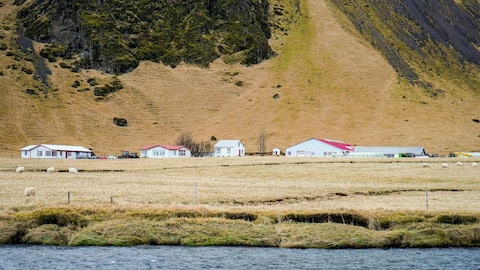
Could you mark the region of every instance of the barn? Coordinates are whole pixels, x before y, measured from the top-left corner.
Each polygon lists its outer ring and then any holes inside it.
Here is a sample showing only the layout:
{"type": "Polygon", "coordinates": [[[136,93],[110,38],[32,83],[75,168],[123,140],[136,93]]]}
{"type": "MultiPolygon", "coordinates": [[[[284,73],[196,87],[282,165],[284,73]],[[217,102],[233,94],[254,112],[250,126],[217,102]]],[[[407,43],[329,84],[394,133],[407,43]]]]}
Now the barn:
{"type": "Polygon", "coordinates": [[[140,151],[140,157],[143,158],[184,158],[191,157],[191,151],[187,148],[183,146],[156,145],[151,145],[153,146],[146,146],[141,148],[140,151]]]}
{"type": "Polygon", "coordinates": [[[21,158],[65,158],[69,159],[90,158],[93,156],[93,151],[89,149],[82,146],[59,145],[51,144],[35,144],[33,145],[29,145],[21,148],[21,158]]]}
{"type": "Polygon", "coordinates": [[[285,153],[286,157],[344,157],[348,155],[354,149],[352,145],[340,141],[325,139],[310,138],[310,139],[287,148],[285,153]]]}
{"type": "Polygon", "coordinates": [[[388,146],[356,146],[354,152],[350,153],[349,157],[383,157],[390,158],[411,157],[428,157],[427,153],[423,147],[410,147],[388,146]]]}
{"type": "Polygon", "coordinates": [[[245,147],[243,143],[239,140],[220,140],[215,144],[214,149],[214,156],[217,157],[231,157],[244,156],[245,154],[245,147]]]}

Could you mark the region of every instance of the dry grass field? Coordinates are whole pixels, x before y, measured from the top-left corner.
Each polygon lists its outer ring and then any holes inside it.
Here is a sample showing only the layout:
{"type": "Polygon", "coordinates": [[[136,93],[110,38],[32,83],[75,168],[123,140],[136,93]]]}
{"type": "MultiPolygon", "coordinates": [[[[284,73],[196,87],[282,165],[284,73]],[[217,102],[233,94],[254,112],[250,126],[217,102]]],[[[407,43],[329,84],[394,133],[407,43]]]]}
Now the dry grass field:
{"type": "Polygon", "coordinates": [[[279,157],[247,157],[242,158],[141,159],[121,160],[68,160],[0,159],[0,211],[5,212],[33,209],[49,206],[67,206],[67,193],[70,193],[70,205],[81,207],[114,207],[140,209],[186,208],[191,209],[258,211],[321,211],[426,211],[426,190],[428,190],[428,211],[461,213],[465,212],[480,213],[480,167],[472,167],[473,159],[340,159],[303,159],[279,157]],[[36,189],[35,197],[25,197],[23,193],[25,188],[30,186],[36,189]],[[15,166],[25,166],[25,173],[15,173],[15,166]],[[69,167],[77,167],[79,174],[67,173],[69,167]],[[47,174],[46,169],[53,165],[57,171],[47,174]],[[197,205],[194,200],[195,184],[197,188],[197,205]],[[448,163],[448,168],[442,168],[442,162],[448,163]],[[462,161],[464,166],[457,166],[456,161],[462,161]],[[422,163],[428,163],[430,167],[424,167],[422,163]]]}

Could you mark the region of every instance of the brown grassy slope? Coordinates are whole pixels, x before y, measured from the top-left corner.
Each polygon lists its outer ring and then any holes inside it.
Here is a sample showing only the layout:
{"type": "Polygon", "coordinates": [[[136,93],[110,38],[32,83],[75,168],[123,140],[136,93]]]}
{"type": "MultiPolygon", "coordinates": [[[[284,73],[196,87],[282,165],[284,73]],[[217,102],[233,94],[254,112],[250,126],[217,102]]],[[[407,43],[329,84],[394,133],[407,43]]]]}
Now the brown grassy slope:
{"type": "MultiPolygon", "coordinates": [[[[251,67],[225,65],[220,61],[213,63],[209,69],[204,69],[182,65],[174,69],[159,64],[146,62],[132,72],[119,77],[125,87],[106,101],[95,101],[92,91],[80,93],[70,86],[74,80],[81,80],[83,87],[87,78],[94,77],[108,81],[109,77],[94,71],[86,71],[76,74],[58,67],[59,63],[49,64],[52,69],[51,84],[58,91],[50,91],[48,99],[26,95],[22,91],[34,83],[22,71],[7,68],[14,60],[0,51],[0,70],[4,70],[4,76],[0,76],[0,126],[0,155],[18,155],[18,148],[31,143],[49,143],[78,144],[93,148],[97,154],[117,154],[121,149],[136,150],[142,146],[155,143],[170,144],[181,132],[190,131],[196,140],[208,140],[213,135],[220,139],[238,138],[245,142],[249,153],[257,151],[257,136],[263,130],[267,136],[267,149],[278,147],[283,148],[311,137],[323,137],[342,140],[356,145],[417,145],[426,147],[429,152],[446,153],[459,150],[480,150],[480,125],[470,119],[480,118],[480,96],[454,82],[437,79],[436,83],[447,91],[445,97],[432,99],[421,90],[401,82],[383,57],[358,35],[351,24],[324,1],[302,0],[300,4],[302,17],[296,17],[287,36],[279,32],[272,38],[271,43],[278,55],[273,59],[251,67]],[[129,127],[117,127],[112,122],[112,117],[126,117],[129,127]],[[280,99],[272,98],[278,92],[280,99]],[[240,80],[243,86],[235,85],[240,80]]],[[[1,13],[9,12],[12,4],[6,4],[0,9],[1,13]]]]}

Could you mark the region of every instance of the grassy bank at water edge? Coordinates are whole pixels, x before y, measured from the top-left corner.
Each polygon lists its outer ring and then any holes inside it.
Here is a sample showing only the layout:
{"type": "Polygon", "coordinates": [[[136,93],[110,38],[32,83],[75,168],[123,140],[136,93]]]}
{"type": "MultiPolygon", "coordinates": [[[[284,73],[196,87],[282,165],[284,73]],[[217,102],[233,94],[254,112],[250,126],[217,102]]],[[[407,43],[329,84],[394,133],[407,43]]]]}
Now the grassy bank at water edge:
{"type": "Polygon", "coordinates": [[[340,211],[332,213],[324,212],[314,212],[248,211],[219,211],[200,208],[172,208],[143,210],[115,208],[94,208],[52,207],[33,210],[24,210],[5,212],[0,216],[0,244],[29,244],[78,246],[93,245],[104,246],[159,245],[214,246],[245,246],[299,248],[343,248],[428,247],[480,247],[480,214],[434,212],[402,212],[398,211],[368,212],[340,211]]]}

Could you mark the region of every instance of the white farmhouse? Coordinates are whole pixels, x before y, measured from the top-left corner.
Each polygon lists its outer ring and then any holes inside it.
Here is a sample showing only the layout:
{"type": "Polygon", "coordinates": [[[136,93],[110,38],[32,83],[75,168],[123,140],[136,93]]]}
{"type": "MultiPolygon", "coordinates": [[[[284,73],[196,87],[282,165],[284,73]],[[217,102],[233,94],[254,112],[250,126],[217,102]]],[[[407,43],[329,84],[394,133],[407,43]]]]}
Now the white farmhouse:
{"type": "Polygon", "coordinates": [[[21,148],[21,158],[65,158],[70,159],[89,158],[93,156],[93,151],[89,149],[82,146],[59,145],[49,144],[36,144],[34,145],[29,145],[21,148]]]}
{"type": "Polygon", "coordinates": [[[191,157],[191,151],[187,148],[183,146],[156,145],[152,145],[154,146],[146,146],[141,148],[140,151],[140,157],[143,158],[182,158],[191,157]]]}
{"type": "Polygon", "coordinates": [[[214,149],[214,156],[217,157],[229,157],[244,156],[245,154],[245,148],[243,143],[239,140],[220,140],[215,144],[214,149]]]}
{"type": "Polygon", "coordinates": [[[286,157],[344,157],[354,150],[352,145],[343,142],[326,139],[320,139],[313,138],[287,148],[285,153],[286,157]]]}

